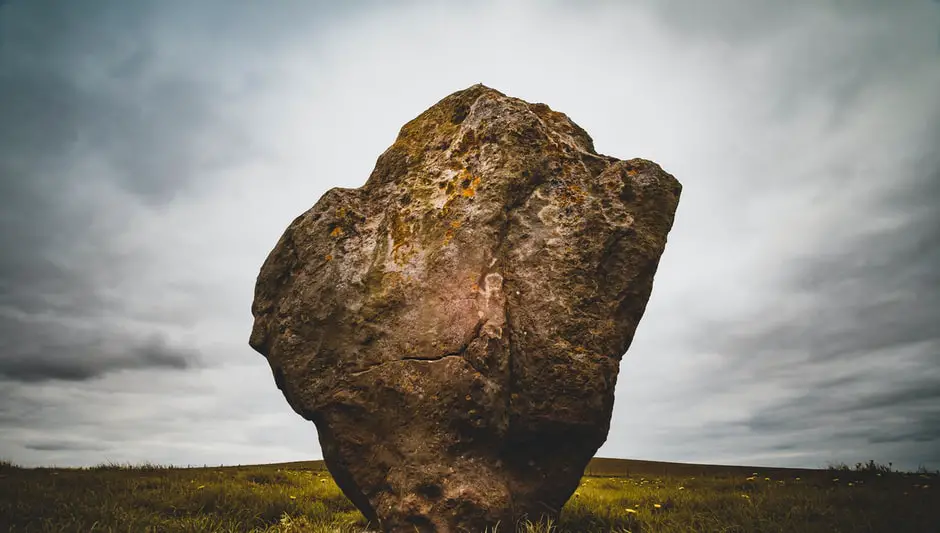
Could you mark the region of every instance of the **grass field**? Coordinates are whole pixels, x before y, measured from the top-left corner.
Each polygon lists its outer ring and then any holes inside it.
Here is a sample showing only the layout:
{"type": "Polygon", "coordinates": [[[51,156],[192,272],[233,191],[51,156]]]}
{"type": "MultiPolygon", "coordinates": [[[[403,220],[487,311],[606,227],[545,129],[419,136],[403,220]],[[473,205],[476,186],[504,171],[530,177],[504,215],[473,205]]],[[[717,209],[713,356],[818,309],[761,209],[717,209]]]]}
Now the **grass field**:
{"type": "MultiPolygon", "coordinates": [[[[522,531],[591,532],[897,532],[940,533],[940,477],[935,473],[898,473],[873,463],[813,470],[694,465],[594,458],[579,489],[566,504],[557,523],[523,525],[522,531]]],[[[0,531],[27,532],[360,532],[368,530],[365,520],[339,490],[320,461],[256,466],[190,468],[106,465],[85,469],[45,468],[27,469],[0,462],[0,531]]]]}

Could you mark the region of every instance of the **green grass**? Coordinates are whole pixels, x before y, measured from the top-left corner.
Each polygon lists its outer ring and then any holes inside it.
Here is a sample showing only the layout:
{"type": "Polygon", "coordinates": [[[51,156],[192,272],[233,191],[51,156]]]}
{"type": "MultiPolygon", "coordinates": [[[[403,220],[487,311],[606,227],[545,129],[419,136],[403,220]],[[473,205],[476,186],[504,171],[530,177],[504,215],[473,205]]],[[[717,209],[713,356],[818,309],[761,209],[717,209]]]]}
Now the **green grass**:
{"type": "MultiPolygon", "coordinates": [[[[545,532],[850,532],[940,532],[940,477],[936,472],[900,473],[878,464],[835,465],[826,470],[811,470],[695,465],[602,459],[593,460],[579,488],[554,524],[530,524],[521,528],[528,533],[545,532]]],[[[206,468],[177,468],[146,464],[137,466],[110,464],[84,469],[46,468],[26,469],[0,460],[0,531],[29,532],[93,531],[98,532],[362,532],[368,528],[364,518],[343,495],[319,461],[273,465],[206,468]]],[[[512,528],[500,525],[498,532],[511,532],[512,528]]]]}

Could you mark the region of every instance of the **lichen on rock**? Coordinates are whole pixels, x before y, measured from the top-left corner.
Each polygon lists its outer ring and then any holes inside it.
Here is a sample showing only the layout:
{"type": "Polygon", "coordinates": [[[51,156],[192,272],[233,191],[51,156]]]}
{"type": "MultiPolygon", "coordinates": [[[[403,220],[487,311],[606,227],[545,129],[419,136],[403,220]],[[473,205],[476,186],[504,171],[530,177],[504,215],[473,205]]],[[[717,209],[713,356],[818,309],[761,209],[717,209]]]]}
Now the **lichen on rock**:
{"type": "Polygon", "coordinates": [[[567,117],[543,104],[530,104],[479,84],[448,96],[405,125],[393,145],[381,155],[366,183],[358,189],[329,189],[313,207],[292,222],[260,269],[252,310],[255,320],[249,344],[268,359],[277,385],[294,411],[316,424],[326,465],[343,491],[368,519],[386,531],[481,531],[487,527],[556,514],[575,489],[586,465],[608,434],[620,359],[629,347],[652,290],[653,278],[678,206],[681,184],[653,162],[640,159],[623,161],[596,153],[590,136],[567,117]]]}

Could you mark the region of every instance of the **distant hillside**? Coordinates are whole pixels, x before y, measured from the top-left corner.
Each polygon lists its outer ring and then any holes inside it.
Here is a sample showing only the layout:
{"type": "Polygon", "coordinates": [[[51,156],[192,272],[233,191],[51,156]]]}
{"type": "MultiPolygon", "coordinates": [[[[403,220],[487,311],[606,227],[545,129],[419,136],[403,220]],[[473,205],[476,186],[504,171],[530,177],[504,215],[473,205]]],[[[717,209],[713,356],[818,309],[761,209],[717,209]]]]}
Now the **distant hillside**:
{"type": "MultiPolygon", "coordinates": [[[[709,465],[608,458],[593,458],[585,470],[585,476],[610,477],[641,476],[697,476],[720,477],[748,476],[755,472],[773,476],[810,476],[816,473],[824,473],[826,470],[812,469],[725,465],[709,465]]],[[[272,464],[267,466],[296,470],[323,471],[327,468],[322,460],[272,464]]]]}
{"type": "Polygon", "coordinates": [[[804,476],[826,472],[826,470],[751,466],[721,465],[710,465],[609,458],[593,458],[585,470],[585,476],[615,477],[628,476],[700,476],[717,477],[748,476],[755,472],[763,474],[779,476],[804,476]]]}

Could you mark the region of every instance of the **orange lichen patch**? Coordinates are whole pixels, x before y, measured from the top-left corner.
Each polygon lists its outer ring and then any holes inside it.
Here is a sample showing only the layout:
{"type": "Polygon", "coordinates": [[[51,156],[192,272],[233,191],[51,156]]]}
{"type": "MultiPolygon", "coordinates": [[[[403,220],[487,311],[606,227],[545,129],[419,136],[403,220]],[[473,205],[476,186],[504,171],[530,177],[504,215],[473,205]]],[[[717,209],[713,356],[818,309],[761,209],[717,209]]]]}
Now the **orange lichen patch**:
{"type": "Polygon", "coordinates": [[[464,197],[473,197],[475,194],[475,188],[479,185],[480,181],[480,177],[475,177],[471,180],[469,177],[464,179],[461,183],[461,195],[464,197]]]}
{"type": "Polygon", "coordinates": [[[446,246],[452,240],[454,236],[454,232],[453,229],[447,229],[445,233],[443,243],[446,246]]]}
{"type": "Polygon", "coordinates": [[[461,225],[462,224],[458,221],[453,221],[450,223],[451,227],[455,229],[460,227],[461,225]]]}
{"type": "Polygon", "coordinates": [[[557,192],[560,205],[565,206],[572,204],[583,204],[587,196],[583,189],[579,186],[575,185],[569,185],[557,192]]]}
{"type": "Polygon", "coordinates": [[[628,169],[627,172],[628,175],[632,177],[637,175],[639,173],[634,169],[628,169]]]}
{"type": "Polygon", "coordinates": [[[330,261],[334,258],[333,257],[331,254],[327,254],[325,257],[325,261],[329,262],[330,261]]]}
{"type": "Polygon", "coordinates": [[[471,286],[471,291],[476,292],[480,290],[479,286],[477,283],[473,283],[472,288],[471,286]]]}
{"type": "Polygon", "coordinates": [[[329,223],[331,227],[330,234],[331,237],[339,237],[348,233],[357,233],[358,225],[366,222],[366,217],[353,208],[345,207],[338,207],[333,210],[333,216],[329,223]]]}
{"type": "MultiPolygon", "coordinates": [[[[460,195],[464,197],[473,197],[480,182],[480,178],[472,176],[466,168],[460,170],[456,177],[460,191],[460,195]]],[[[448,187],[448,193],[452,190],[448,187]]]]}

